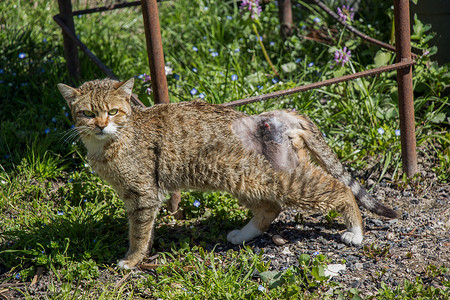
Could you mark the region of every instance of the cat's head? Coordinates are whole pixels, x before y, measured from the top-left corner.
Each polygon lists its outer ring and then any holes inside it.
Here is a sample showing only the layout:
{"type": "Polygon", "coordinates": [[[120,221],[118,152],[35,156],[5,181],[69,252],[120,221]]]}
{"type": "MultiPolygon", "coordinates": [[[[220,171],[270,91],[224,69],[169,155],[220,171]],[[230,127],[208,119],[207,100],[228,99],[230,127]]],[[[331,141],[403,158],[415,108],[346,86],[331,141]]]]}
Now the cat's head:
{"type": "Polygon", "coordinates": [[[133,77],[127,81],[121,82],[108,79],[90,81],[85,83],[78,88],[73,88],[61,83],[57,85],[59,90],[66,101],[71,110],[75,127],[80,135],[82,139],[91,139],[105,141],[118,137],[121,128],[125,127],[128,120],[132,112],[130,103],[130,99],[134,82],[133,77]]]}

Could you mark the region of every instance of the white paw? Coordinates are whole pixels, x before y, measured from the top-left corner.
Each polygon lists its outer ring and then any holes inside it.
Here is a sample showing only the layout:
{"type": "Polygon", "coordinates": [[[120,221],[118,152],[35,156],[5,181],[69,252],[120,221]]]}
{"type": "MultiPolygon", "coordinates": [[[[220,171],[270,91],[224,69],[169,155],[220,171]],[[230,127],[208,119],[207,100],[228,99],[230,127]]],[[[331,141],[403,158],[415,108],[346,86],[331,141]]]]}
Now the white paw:
{"type": "Polygon", "coordinates": [[[348,245],[354,245],[356,246],[361,244],[363,239],[363,235],[360,229],[359,231],[354,229],[351,231],[347,231],[342,234],[341,238],[344,243],[348,245]]]}
{"type": "Polygon", "coordinates": [[[118,267],[122,269],[128,270],[132,270],[133,268],[134,267],[129,267],[127,263],[129,261],[125,260],[120,260],[118,264],[118,267]]]}
{"type": "Polygon", "coordinates": [[[258,229],[258,228],[254,226],[252,221],[249,222],[249,223],[240,230],[234,230],[230,232],[227,236],[227,240],[233,244],[237,245],[242,243],[246,241],[249,241],[257,237],[262,234],[262,231],[258,229]]]}
{"type": "Polygon", "coordinates": [[[241,244],[246,240],[243,240],[241,234],[241,230],[234,230],[230,232],[229,232],[227,236],[227,240],[231,243],[235,245],[241,244]]]}

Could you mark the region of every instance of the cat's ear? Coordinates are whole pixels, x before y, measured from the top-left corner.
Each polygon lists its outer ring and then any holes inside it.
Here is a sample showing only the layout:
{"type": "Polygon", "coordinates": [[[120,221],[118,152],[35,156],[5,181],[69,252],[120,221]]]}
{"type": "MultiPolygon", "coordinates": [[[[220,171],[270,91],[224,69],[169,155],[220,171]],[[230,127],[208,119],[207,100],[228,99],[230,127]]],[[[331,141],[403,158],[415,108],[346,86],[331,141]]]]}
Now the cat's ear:
{"type": "Polygon", "coordinates": [[[124,96],[128,100],[129,100],[132,94],[132,91],[134,83],[134,78],[132,78],[124,82],[117,82],[115,85],[116,91],[124,96]]]}
{"type": "Polygon", "coordinates": [[[80,94],[77,89],[71,87],[67,85],[60,83],[56,85],[69,106],[70,107],[72,107],[72,105],[76,99],[80,94]]]}

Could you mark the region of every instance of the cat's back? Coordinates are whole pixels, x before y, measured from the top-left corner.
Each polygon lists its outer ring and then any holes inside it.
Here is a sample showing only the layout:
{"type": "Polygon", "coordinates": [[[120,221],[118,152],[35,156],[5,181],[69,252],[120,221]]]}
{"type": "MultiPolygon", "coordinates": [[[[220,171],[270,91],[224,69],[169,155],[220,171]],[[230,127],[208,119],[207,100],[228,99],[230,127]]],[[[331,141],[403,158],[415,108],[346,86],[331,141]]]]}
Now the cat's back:
{"type": "Polygon", "coordinates": [[[141,135],[150,137],[159,138],[160,140],[171,139],[174,137],[184,139],[188,137],[193,138],[197,137],[203,139],[208,138],[212,138],[217,135],[227,135],[231,134],[231,125],[233,121],[239,118],[245,117],[245,114],[223,106],[210,104],[203,101],[190,101],[171,104],[160,104],[144,109],[136,111],[133,118],[134,125],[139,131],[141,135]]]}

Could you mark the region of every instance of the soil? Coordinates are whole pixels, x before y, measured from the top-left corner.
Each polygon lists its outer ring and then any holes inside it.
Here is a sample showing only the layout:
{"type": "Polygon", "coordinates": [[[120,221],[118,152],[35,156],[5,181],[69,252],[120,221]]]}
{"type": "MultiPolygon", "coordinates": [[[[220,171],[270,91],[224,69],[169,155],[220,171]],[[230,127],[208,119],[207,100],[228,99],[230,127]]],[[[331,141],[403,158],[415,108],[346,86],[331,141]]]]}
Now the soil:
{"type": "MultiPolygon", "coordinates": [[[[383,282],[391,289],[402,286],[405,279],[413,283],[419,277],[425,285],[444,289],[443,283],[450,281],[450,273],[436,271],[442,266],[450,268],[450,184],[439,182],[432,169],[436,162],[432,156],[419,157],[419,167],[420,175],[418,179],[408,184],[400,184],[392,180],[390,174],[385,174],[381,181],[375,183],[374,179],[380,176],[376,171],[372,172],[371,168],[351,173],[356,178],[364,179],[368,187],[374,187],[369,193],[380,201],[394,208],[399,213],[399,218],[391,220],[382,218],[363,209],[362,213],[365,224],[365,238],[362,246],[356,247],[347,246],[340,241],[340,235],[345,229],[338,219],[331,224],[321,215],[302,216],[302,222],[294,222],[299,219],[298,211],[285,211],[275,220],[268,232],[249,244],[257,254],[262,248],[264,252],[263,259],[271,262],[270,266],[271,270],[280,270],[297,263],[298,255],[305,253],[312,255],[319,253],[326,255],[331,264],[338,264],[344,269],[335,274],[332,280],[338,283],[347,291],[352,288],[357,288],[363,297],[375,295],[383,282]],[[287,242],[282,245],[276,245],[272,239],[275,234],[283,237],[287,242]]],[[[49,285],[56,285],[56,294],[60,287],[51,272],[44,272],[34,284],[16,282],[9,280],[0,284],[0,299],[14,299],[25,297],[17,290],[26,290],[32,298],[47,298],[49,285]]],[[[142,271],[134,271],[126,278],[112,269],[103,269],[98,280],[108,285],[115,285],[142,275],[142,271]]],[[[240,249],[227,243],[210,246],[218,253],[224,253],[230,249],[240,249]]],[[[5,270],[0,270],[0,280],[8,275],[5,270]]]]}

